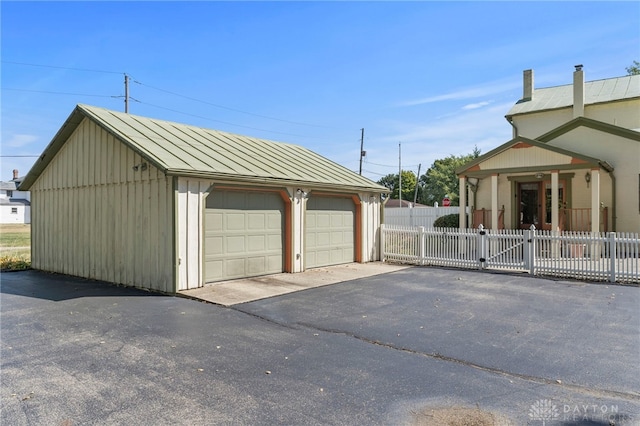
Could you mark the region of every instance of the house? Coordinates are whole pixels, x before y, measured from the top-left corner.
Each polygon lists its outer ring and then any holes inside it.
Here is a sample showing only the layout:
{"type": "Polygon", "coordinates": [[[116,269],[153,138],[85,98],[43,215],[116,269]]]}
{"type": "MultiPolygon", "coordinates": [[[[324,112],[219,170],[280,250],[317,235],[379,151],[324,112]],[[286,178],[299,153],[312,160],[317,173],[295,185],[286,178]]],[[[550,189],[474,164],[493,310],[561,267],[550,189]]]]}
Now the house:
{"type": "Polygon", "coordinates": [[[211,282],[282,272],[300,272],[309,268],[353,262],[367,262],[380,260],[379,235],[382,195],[387,189],[303,147],[127,114],[87,105],[77,105],[19,187],[32,192],[32,268],[171,293],[199,287],[211,282]]]}
{"type": "Polygon", "coordinates": [[[640,75],[635,75],[585,82],[583,66],[579,64],[573,72],[573,84],[547,88],[534,89],[532,69],[524,71],[524,85],[523,96],[507,113],[506,118],[513,128],[513,139],[490,151],[456,170],[461,187],[469,189],[461,192],[461,205],[468,205],[473,212],[469,223],[464,215],[460,215],[460,228],[482,224],[487,228],[529,229],[532,225],[537,229],[601,232],[640,232],[640,75]]]}
{"type": "Polygon", "coordinates": [[[18,170],[14,169],[12,181],[0,181],[0,223],[5,224],[30,224],[30,193],[26,191],[17,190],[23,178],[19,177],[18,170]]]}

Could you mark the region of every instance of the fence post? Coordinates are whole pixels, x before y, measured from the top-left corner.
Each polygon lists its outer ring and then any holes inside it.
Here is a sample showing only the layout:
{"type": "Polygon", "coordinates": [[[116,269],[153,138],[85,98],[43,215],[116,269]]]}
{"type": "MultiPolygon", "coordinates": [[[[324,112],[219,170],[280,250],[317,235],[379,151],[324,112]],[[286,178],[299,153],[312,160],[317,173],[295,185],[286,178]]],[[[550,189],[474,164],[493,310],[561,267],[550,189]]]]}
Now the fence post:
{"type": "Polygon", "coordinates": [[[609,282],[615,282],[616,280],[617,253],[616,252],[616,234],[617,233],[613,232],[608,233],[608,238],[610,262],[610,273],[609,282]]]}
{"type": "Polygon", "coordinates": [[[419,264],[423,266],[426,255],[426,241],[425,237],[426,237],[425,227],[421,226],[418,228],[419,242],[419,264]]]}
{"type": "Polygon", "coordinates": [[[380,224],[380,254],[381,260],[382,262],[386,261],[386,255],[385,257],[386,252],[385,241],[385,224],[380,224]]]}
{"type": "Polygon", "coordinates": [[[487,243],[486,232],[482,223],[478,227],[479,232],[478,233],[478,240],[477,245],[479,249],[479,265],[480,269],[484,269],[486,266],[486,259],[488,251],[487,247],[487,243]]]}
{"type": "Polygon", "coordinates": [[[529,248],[529,252],[527,258],[528,263],[529,261],[529,272],[531,275],[535,275],[536,250],[536,227],[532,224],[527,232],[527,236],[526,237],[528,242],[527,247],[529,248]]]}

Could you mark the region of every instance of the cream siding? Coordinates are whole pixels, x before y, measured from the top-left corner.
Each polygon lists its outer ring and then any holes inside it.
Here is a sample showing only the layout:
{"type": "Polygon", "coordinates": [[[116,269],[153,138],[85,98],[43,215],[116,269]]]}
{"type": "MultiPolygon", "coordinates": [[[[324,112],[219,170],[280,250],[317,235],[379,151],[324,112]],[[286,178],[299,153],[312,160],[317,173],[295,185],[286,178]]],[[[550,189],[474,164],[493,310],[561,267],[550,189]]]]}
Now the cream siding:
{"type": "Polygon", "coordinates": [[[178,236],[177,243],[179,291],[201,287],[203,283],[203,250],[204,238],[203,234],[204,224],[204,212],[207,194],[214,183],[209,180],[184,178],[178,178],[177,189],[177,216],[178,236]]]}
{"type": "Polygon", "coordinates": [[[146,162],[113,136],[86,118],[75,130],[31,187],[33,211],[32,226],[32,264],[34,268],[167,292],[173,292],[173,247],[171,199],[172,188],[170,179],[149,164],[146,170],[134,171],[132,166],[146,162]]]}
{"type": "Polygon", "coordinates": [[[513,168],[544,166],[551,164],[571,164],[572,157],[568,155],[559,153],[533,146],[527,147],[511,148],[499,154],[488,159],[480,164],[481,170],[489,170],[513,168]]]}
{"type": "Polygon", "coordinates": [[[513,123],[517,130],[517,136],[522,136],[527,138],[534,139],[572,120],[573,118],[571,107],[562,109],[536,113],[530,113],[513,117],[513,123]]]}
{"type": "MultiPolygon", "coordinates": [[[[636,99],[619,101],[606,104],[586,105],[585,110],[584,117],[628,129],[640,129],[640,100],[636,99]]],[[[518,135],[529,138],[534,139],[572,120],[573,116],[572,107],[567,107],[556,110],[550,110],[513,116],[513,122],[518,130],[518,135]]]]}
{"type": "Polygon", "coordinates": [[[381,214],[381,203],[379,194],[367,193],[361,193],[359,196],[361,201],[362,241],[362,262],[372,262],[380,259],[379,250],[381,214]]]}
{"type": "MultiPolygon", "coordinates": [[[[573,151],[578,151],[592,157],[604,159],[614,167],[616,208],[616,231],[635,232],[640,231],[639,191],[640,157],[640,142],[633,140],[583,127],[579,127],[556,138],[547,144],[573,151]]],[[[603,170],[600,174],[601,188],[601,202],[610,208],[613,204],[612,184],[610,175],[603,170]]],[[[584,174],[575,177],[583,180],[578,186],[583,185],[586,192],[584,196],[585,208],[590,206],[590,193],[584,181],[584,174]]],[[[583,199],[579,198],[581,205],[583,199]]],[[[583,196],[581,191],[579,197],[583,196]]]]}
{"type": "Polygon", "coordinates": [[[585,117],[602,122],[629,129],[640,129],[640,99],[631,99],[633,100],[618,101],[610,103],[587,106],[585,112],[585,117]]]}

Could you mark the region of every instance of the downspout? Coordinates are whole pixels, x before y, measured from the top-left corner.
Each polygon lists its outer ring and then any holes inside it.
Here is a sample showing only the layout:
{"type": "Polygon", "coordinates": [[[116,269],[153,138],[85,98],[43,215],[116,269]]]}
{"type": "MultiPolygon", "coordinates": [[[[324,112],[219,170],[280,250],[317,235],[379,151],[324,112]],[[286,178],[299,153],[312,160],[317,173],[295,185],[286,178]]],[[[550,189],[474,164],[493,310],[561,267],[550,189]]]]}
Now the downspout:
{"type": "Polygon", "coordinates": [[[505,118],[508,122],[513,128],[513,138],[516,138],[518,135],[519,137],[519,131],[517,127],[513,122],[512,116],[505,116],[505,118]]]}
{"type": "Polygon", "coordinates": [[[614,169],[610,164],[605,161],[600,161],[598,164],[608,173],[611,179],[612,185],[612,218],[612,232],[616,232],[616,210],[617,212],[616,205],[617,205],[616,200],[617,200],[616,193],[616,179],[614,173],[613,175],[614,169]]]}
{"type": "Polygon", "coordinates": [[[617,206],[616,199],[616,179],[614,173],[613,175],[613,170],[609,170],[605,168],[607,171],[611,179],[612,183],[612,230],[608,232],[616,232],[616,204],[617,206]]]}

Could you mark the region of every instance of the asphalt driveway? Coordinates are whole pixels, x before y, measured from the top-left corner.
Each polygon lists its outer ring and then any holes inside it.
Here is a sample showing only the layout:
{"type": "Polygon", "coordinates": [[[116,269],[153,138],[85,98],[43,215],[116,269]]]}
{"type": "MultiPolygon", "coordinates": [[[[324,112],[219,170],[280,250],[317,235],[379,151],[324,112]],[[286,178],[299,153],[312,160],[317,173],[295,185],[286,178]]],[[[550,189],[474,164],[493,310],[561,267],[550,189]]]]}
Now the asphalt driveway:
{"type": "Polygon", "coordinates": [[[432,409],[465,407],[493,414],[499,422],[523,425],[640,424],[640,288],[433,268],[411,268],[228,307],[74,278],[31,271],[2,274],[0,308],[1,354],[1,423],[9,425],[174,424],[196,425],[223,424],[313,424],[358,425],[443,424],[430,414],[432,409]]]}

